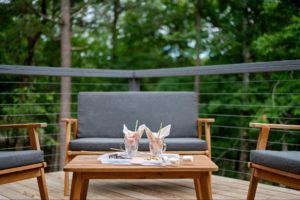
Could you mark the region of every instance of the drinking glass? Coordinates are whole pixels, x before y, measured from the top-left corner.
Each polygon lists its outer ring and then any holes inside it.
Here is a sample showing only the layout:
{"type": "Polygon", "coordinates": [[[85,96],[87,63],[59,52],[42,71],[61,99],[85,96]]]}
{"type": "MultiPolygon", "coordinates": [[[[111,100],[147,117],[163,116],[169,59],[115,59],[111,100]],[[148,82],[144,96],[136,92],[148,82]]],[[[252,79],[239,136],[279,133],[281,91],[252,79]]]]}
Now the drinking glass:
{"type": "Polygon", "coordinates": [[[124,138],[125,150],[126,153],[128,158],[132,158],[132,157],[136,156],[138,150],[139,140],[139,139],[132,137],[125,136],[124,138]]]}
{"type": "Polygon", "coordinates": [[[155,139],[149,142],[149,147],[151,155],[152,156],[158,158],[156,157],[161,157],[162,155],[166,150],[167,146],[164,142],[165,141],[161,138],[155,138],[155,139]]]}

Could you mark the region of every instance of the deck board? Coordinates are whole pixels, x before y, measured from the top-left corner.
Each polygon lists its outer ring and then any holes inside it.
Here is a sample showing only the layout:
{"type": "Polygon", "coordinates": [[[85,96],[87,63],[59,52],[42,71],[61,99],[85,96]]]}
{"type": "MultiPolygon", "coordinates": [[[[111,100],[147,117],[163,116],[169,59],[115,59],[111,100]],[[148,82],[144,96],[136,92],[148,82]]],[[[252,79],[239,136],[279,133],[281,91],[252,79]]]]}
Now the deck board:
{"type": "MultiPolygon", "coordinates": [[[[195,197],[194,184],[192,180],[187,179],[175,180],[166,179],[162,180],[94,180],[90,181],[90,186],[88,192],[88,199],[139,199],[151,199],[155,200],[168,199],[196,199],[195,197]]],[[[213,188],[213,199],[246,199],[249,182],[235,179],[218,176],[213,176],[212,180],[213,188]]],[[[5,199],[39,199],[39,192],[36,179],[31,179],[9,184],[0,186],[0,200],[5,199]]],[[[300,191],[279,187],[262,184],[259,184],[257,192],[256,199],[299,199],[300,195],[300,191]]],[[[63,196],[63,172],[54,172],[52,173],[47,173],[46,178],[50,199],[69,199],[63,196]]]]}

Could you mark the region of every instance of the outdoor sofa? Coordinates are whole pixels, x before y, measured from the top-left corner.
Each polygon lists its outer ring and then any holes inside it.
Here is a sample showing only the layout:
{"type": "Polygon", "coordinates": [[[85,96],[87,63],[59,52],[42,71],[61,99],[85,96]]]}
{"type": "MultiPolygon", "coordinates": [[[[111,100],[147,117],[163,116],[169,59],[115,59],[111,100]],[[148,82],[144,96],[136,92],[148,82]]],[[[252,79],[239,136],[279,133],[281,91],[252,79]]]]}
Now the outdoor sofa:
{"type": "MultiPolygon", "coordinates": [[[[192,92],[80,92],[78,96],[78,119],[63,119],[66,123],[66,146],[65,163],[68,163],[75,155],[92,154],[101,154],[106,153],[113,148],[118,149],[123,146],[124,141],[123,124],[126,124],[129,129],[133,130],[135,125],[137,119],[140,124],[144,124],[152,130],[156,132],[159,128],[161,123],[165,126],[171,123],[171,133],[165,140],[168,152],[175,152],[181,154],[204,154],[211,157],[210,126],[214,119],[198,118],[198,104],[196,94],[192,92]],[[202,140],[202,130],[204,124],[205,130],[205,140],[202,140]],[[71,141],[71,131],[74,135],[71,141]]],[[[149,145],[145,133],[139,143],[139,151],[149,151],[149,145]]],[[[65,195],[68,194],[69,183],[68,172],[65,175],[65,195]]]]}

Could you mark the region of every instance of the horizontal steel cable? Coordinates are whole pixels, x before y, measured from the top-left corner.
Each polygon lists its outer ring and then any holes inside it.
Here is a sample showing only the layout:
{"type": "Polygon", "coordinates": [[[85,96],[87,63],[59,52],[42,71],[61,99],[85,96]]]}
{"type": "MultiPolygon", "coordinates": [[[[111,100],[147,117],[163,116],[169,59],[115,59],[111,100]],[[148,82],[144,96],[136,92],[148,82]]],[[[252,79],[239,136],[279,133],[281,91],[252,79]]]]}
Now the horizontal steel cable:
{"type": "Polygon", "coordinates": [[[58,164],[51,164],[46,166],[48,167],[46,168],[57,166],[61,166],[58,164]]]}
{"type": "Polygon", "coordinates": [[[214,162],[221,160],[229,161],[234,162],[242,163],[246,164],[249,162],[247,161],[236,160],[232,159],[224,158],[213,157],[211,158],[215,161],[214,162]]]}
{"type": "MultiPolygon", "coordinates": [[[[234,140],[245,141],[256,143],[257,143],[257,140],[253,139],[249,139],[239,138],[232,137],[218,136],[211,136],[211,138],[222,139],[234,140]]],[[[291,143],[275,142],[269,141],[268,144],[281,144],[279,145],[283,144],[291,146],[299,146],[300,148],[300,144],[291,143]]]]}
{"type": "Polygon", "coordinates": [[[268,92],[263,93],[261,92],[257,93],[253,93],[237,92],[219,92],[215,93],[211,92],[208,93],[202,92],[198,95],[200,96],[205,95],[235,95],[239,96],[240,95],[300,95],[300,93],[266,93],[268,92]]]}
{"type": "MultiPolygon", "coordinates": [[[[278,107],[283,108],[291,108],[296,107],[294,108],[299,108],[300,106],[275,106],[261,105],[237,104],[219,104],[205,103],[201,103],[197,105],[204,107],[211,106],[219,106],[236,107],[267,107],[274,108],[278,107]]],[[[0,106],[13,106],[17,105],[18,106],[49,106],[65,104],[66,105],[75,105],[79,104],[75,102],[67,103],[42,103],[39,102],[35,103],[27,103],[21,104],[23,103],[18,104],[12,103],[6,103],[0,104],[0,106]]],[[[234,116],[236,115],[232,115],[230,116],[234,116]]],[[[214,114],[209,114],[212,115],[214,114]]],[[[241,116],[243,115],[238,115],[241,116]]],[[[295,118],[298,119],[300,118],[295,118]]],[[[221,115],[220,113],[219,115],[221,115]]],[[[293,117],[292,119],[294,119],[293,117]]]]}
{"type": "Polygon", "coordinates": [[[229,147],[225,148],[227,147],[222,147],[212,146],[213,149],[217,149],[224,150],[233,151],[246,152],[250,152],[250,150],[246,150],[238,149],[229,147]]]}
{"type": "Polygon", "coordinates": [[[19,93],[0,93],[0,95],[56,95],[67,94],[74,95],[78,95],[78,93],[62,93],[54,92],[56,93],[50,92],[39,92],[31,93],[33,92],[29,93],[25,93],[21,92],[19,93]]]}
{"type": "MultiPolygon", "coordinates": [[[[14,147],[4,148],[0,148],[1,152],[3,150],[10,150],[23,149],[27,149],[33,147],[31,146],[23,146],[21,147],[14,147]]],[[[39,147],[45,147],[54,146],[58,146],[58,144],[51,144],[49,145],[42,145],[39,147]]]]}
{"type": "Polygon", "coordinates": [[[209,104],[205,103],[201,103],[197,105],[202,106],[220,106],[237,107],[256,107],[273,108],[300,108],[300,106],[299,105],[293,106],[278,106],[280,105],[272,106],[264,105],[242,104],[221,104],[207,103],[209,104]]]}
{"type": "MultiPolygon", "coordinates": [[[[60,115],[60,113],[35,113],[31,114],[14,114],[0,115],[0,117],[8,117],[6,116],[15,117],[30,116],[34,116],[49,115],[60,115]]],[[[77,112],[71,112],[73,113],[69,113],[73,115],[74,113],[76,116],[77,112]]]]}
{"type": "MultiPolygon", "coordinates": [[[[28,133],[24,133],[24,135],[12,136],[4,136],[6,135],[2,136],[2,139],[6,140],[7,139],[23,138],[29,138],[28,133]]],[[[45,133],[43,134],[47,136],[46,137],[59,135],[59,133],[49,133],[51,134],[47,133],[45,133]]]]}
{"type": "MultiPolygon", "coordinates": [[[[0,81],[0,84],[32,84],[49,85],[59,85],[62,83],[60,82],[25,82],[9,81],[0,81]]],[[[105,82],[101,83],[93,82],[95,83],[90,82],[84,83],[85,82],[81,83],[77,82],[72,82],[72,85],[124,85],[128,86],[128,83],[115,83],[105,82]]]]}
{"type": "MultiPolygon", "coordinates": [[[[223,128],[236,129],[249,130],[253,130],[254,128],[247,127],[235,126],[222,125],[218,124],[213,124],[215,125],[211,125],[212,127],[223,128]]],[[[278,132],[283,133],[281,132],[290,133],[299,133],[299,131],[295,130],[288,130],[282,129],[278,130],[274,129],[271,129],[271,132],[278,132]]],[[[254,129],[258,129],[260,128],[256,128],[254,129]]]]}
{"type": "MultiPolygon", "coordinates": [[[[253,115],[243,115],[227,114],[222,114],[210,113],[212,114],[205,113],[201,113],[201,115],[210,116],[226,117],[242,118],[260,118],[263,116],[253,115]]],[[[282,119],[295,120],[299,120],[300,118],[282,117],[270,117],[267,115],[266,114],[266,118],[271,119],[282,119]]]]}
{"type": "Polygon", "coordinates": [[[221,171],[230,172],[241,174],[250,175],[250,173],[241,172],[233,170],[231,170],[222,168],[217,170],[221,171]]]}
{"type": "Polygon", "coordinates": [[[44,157],[51,157],[55,156],[55,157],[59,155],[61,155],[61,153],[56,153],[54,154],[45,154],[44,157]]]}
{"type": "Polygon", "coordinates": [[[42,106],[47,105],[45,106],[51,105],[49,106],[56,105],[60,105],[62,104],[67,105],[71,104],[72,105],[77,105],[77,103],[73,103],[74,102],[70,103],[32,103],[26,104],[28,103],[22,104],[23,103],[18,104],[14,104],[10,103],[0,104],[0,106],[16,106],[14,105],[21,106],[42,106]]]}

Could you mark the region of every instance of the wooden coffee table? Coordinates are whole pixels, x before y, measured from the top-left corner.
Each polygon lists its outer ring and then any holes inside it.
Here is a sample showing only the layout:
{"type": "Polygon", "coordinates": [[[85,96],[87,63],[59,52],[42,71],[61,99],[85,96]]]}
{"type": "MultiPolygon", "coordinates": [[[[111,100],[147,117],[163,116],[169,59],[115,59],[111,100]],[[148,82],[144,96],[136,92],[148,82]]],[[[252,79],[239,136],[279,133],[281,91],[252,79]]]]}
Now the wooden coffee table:
{"type": "Polygon", "coordinates": [[[64,167],[64,171],[69,172],[73,172],[72,186],[71,191],[70,199],[86,199],[89,182],[90,179],[177,179],[190,178],[194,180],[194,182],[197,199],[212,199],[211,178],[211,171],[218,171],[218,166],[214,163],[205,155],[194,155],[194,162],[190,165],[185,165],[181,164],[177,166],[152,166],[130,165],[123,165],[101,164],[97,159],[100,155],[78,155],[64,167]]]}

